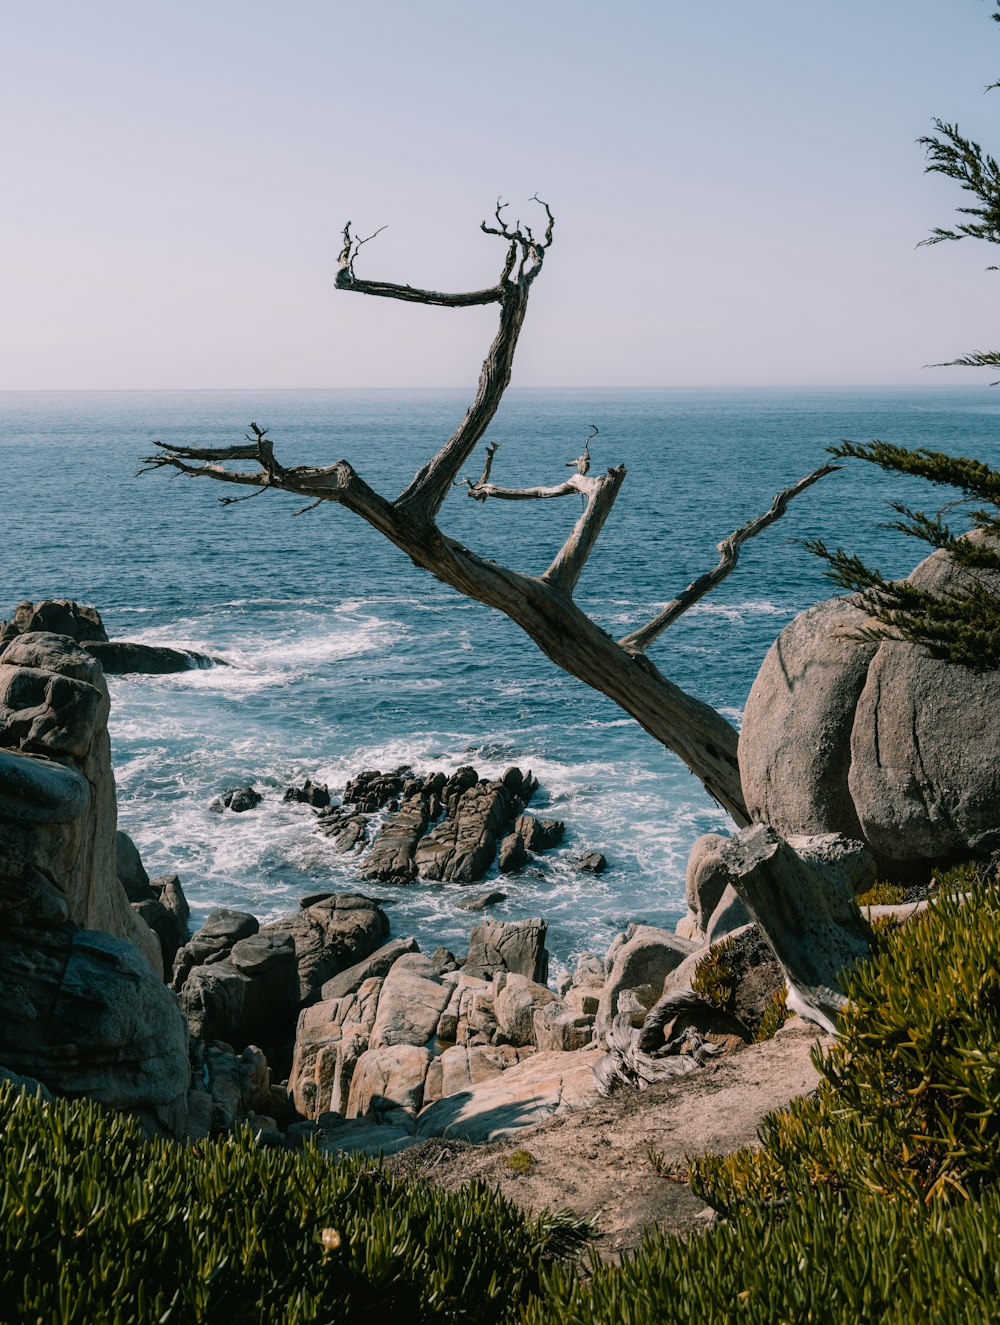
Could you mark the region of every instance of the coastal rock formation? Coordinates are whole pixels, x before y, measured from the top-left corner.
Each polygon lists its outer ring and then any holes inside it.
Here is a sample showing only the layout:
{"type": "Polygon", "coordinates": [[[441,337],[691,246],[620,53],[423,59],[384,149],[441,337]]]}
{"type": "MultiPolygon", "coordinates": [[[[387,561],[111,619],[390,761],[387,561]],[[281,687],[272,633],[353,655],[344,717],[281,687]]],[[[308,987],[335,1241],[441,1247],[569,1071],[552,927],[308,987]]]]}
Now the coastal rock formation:
{"type": "MultiPolygon", "coordinates": [[[[783,631],[767,655],[749,696],[739,746],[740,777],[752,819],[770,823],[780,835],[840,833],[867,843],[877,856],[880,871],[894,877],[925,877],[934,866],[972,856],[986,858],[1000,847],[1000,762],[997,758],[995,725],[983,717],[1000,711],[1000,676],[931,658],[921,647],[898,641],[859,640],[856,635],[872,622],[850,599],[835,599],[809,608],[783,631]]],[[[908,578],[919,587],[935,590],[968,588],[971,576],[940,550],[921,563],[908,578]]],[[[1000,574],[976,570],[994,591],[1000,591],[1000,574]]]]}
{"type": "Polygon", "coordinates": [[[110,701],[101,667],[66,636],[35,632],[15,635],[0,654],[0,893],[23,923],[30,923],[37,908],[52,921],[61,918],[87,929],[101,930],[136,944],[159,976],[163,970],[160,942],[133,911],[117,876],[116,827],[117,811],[107,726],[110,701]]]}
{"type": "Polygon", "coordinates": [[[322,810],[317,821],[318,830],[333,841],[338,852],[361,852],[368,840],[368,817],[381,811],[389,811],[359,865],[362,878],[405,885],[417,878],[468,884],[483,877],[499,854],[499,868],[504,872],[517,871],[528,861],[530,852],[547,850],[561,840],[564,826],[559,821],[540,821],[522,813],[539,785],[532,775],[512,767],[496,780],[480,778],[475,769],[465,765],[449,776],[438,771],[420,779],[407,765],[388,773],[367,769],[346,783],[342,805],[322,810]]]}
{"type": "MultiPolygon", "coordinates": [[[[388,934],[388,921],[383,911],[369,899],[352,893],[326,896],[290,915],[261,927],[253,916],[224,908],[211,912],[205,924],[177,954],[172,980],[193,1037],[222,1040],[240,1050],[250,1043],[264,1046],[271,1054],[282,1054],[292,1039],[299,1010],[319,1000],[323,986],[343,970],[349,987],[357,988],[370,977],[358,975],[357,964],[374,955],[388,934]]],[[[407,950],[407,944],[398,944],[394,957],[407,950]]]]}
{"type": "Polygon", "coordinates": [[[159,674],[175,672],[215,665],[218,660],[196,652],[109,639],[99,612],[94,608],[69,600],[42,600],[36,604],[26,600],[18,604],[10,621],[0,621],[0,647],[19,634],[46,632],[65,636],[75,641],[98,661],[106,674],[142,673],[159,674]]]}
{"type": "Polygon", "coordinates": [[[469,953],[463,969],[465,975],[488,979],[500,972],[511,972],[525,976],[539,984],[545,984],[548,977],[548,956],[545,946],[547,923],[539,918],[516,922],[484,921],[472,930],[469,953]]]}
{"type": "Polygon", "coordinates": [[[210,803],[209,808],[212,812],[221,814],[227,808],[235,813],[244,813],[257,807],[262,802],[263,796],[252,786],[248,785],[240,787],[232,787],[227,789],[210,803]]]}
{"type": "Polygon", "coordinates": [[[626,1008],[637,1026],[661,995],[666,978],[697,946],[680,938],[676,934],[652,926],[633,924],[611,944],[606,961],[606,977],[596,1015],[595,1034],[600,1040],[608,1033],[616,1017],[626,1008]]]}
{"type": "Polygon", "coordinates": [[[0,1064],[16,1073],[37,1078],[55,1093],[93,1099],[112,1108],[136,1113],[151,1132],[179,1136],[185,1131],[190,1077],[187,1030],[175,999],[137,948],[117,937],[67,924],[31,929],[0,927],[0,987],[5,1015],[0,1019],[0,1064]]]}

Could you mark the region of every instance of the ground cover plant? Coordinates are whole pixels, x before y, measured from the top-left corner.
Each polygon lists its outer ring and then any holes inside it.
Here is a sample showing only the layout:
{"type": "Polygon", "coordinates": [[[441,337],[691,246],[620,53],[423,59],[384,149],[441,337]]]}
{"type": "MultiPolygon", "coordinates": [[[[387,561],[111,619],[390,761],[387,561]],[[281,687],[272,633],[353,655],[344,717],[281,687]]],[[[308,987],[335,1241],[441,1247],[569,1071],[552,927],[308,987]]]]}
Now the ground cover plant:
{"type": "Polygon", "coordinates": [[[760,1321],[1000,1321],[1000,939],[1000,891],[983,886],[968,894],[970,871],[962,868],[939,880],[940,898],[927,912],[904,926],[879,931],[875,954],[852,975],[840,1041],[816,1059],[824,1077],[817,1092],[766,1119],[760,1149],[700,1158],[692,1164],[692,1185],[725,1218],[707,1233],[681,1241],[654,1234],[619,1267],[594,1265],[587,1281],[557,1267],[548,1274],[545,1300],[531,1304],[525,1319],[538,1324],[760,1321]]]}
{"type": "Polygon", "coordinates": [[[83,1101],[45,1103],[0,1083],[0,1320],[103,1323],[223,1321],[264,1322],[503,1322],[536,1288],[551,1242],[563,1247],[570,1232],[565,1220],[532,1221],[480,1184],[454,1196],[392,1178],[373,1161],[334,1161],[311,1147],[297,1152],[255,1149],[250,1134],[184,1147],[169,1141],[146,1142],[136,1121],[83,1101]]]}
{"type": "Polygon", "coordinates": [[[583,1276],[576,1260],[555,1258],[579,1245],[578,1228],[564,1218],[533,1220],[480,1184],[450,1195],[392,1178],[371,1161],[336,1161],[315,1151],[258,1151],[248,1135],[185,1147],[144,1140],[136,1123],[85,1102],[45,1102],[0,1085],[0,1316],[9,1321],[410,1321],[527,1322],[531,1325],[650,1325],[654,1322],[1000,1320],[1000,895],[985,884],[970,891],[967,869],[942,878],[937,902],[919,918],[879,934],[875,955],[852,976],[841,1041],[820,1057],[820,1090],[765,1120],[760,1150],[694,1160],[690,1173],[697,1191],[724,1216],[709,1231],[683,1240],[654,1234],[619,1266],[593,1263],[583,1276]]]}

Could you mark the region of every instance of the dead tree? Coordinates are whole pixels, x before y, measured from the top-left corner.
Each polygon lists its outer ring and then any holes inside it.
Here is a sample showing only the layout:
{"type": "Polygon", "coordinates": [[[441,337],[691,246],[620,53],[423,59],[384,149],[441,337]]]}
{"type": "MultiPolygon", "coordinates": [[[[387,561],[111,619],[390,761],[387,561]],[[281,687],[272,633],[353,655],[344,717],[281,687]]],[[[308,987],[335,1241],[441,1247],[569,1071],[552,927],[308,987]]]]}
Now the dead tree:
{"type": "Polygon", "coordinates": [[[791,499],[836,467],[826,464],[777,495],[769,508],[719,543],[719,565],[695,581],[643,626],[616,642],[574,603],[573,592],[627,473],[622,465],[597,476],[590,474],[589,438],[582,455],[569,465],[577,471],[563,483],[549,488],[504,488],[489,482],[497,445],[489,446],[481,478],[463,482],[473,499],[536,500],[582,494],[586,506],[559,552],[543,575],[530,575],[479,557],[438,528],[437,514],[497,411],[510,378],[514,355],[530,292],[553,240],[554,220],[548,205],[542,202],[546,225],[537,237],[529,226],[509,226],[498,203],[495,224],[482,223],[483,232],[500,237],[507,251],[497,284],[468,293],[449,293],[359,278],[353,267],[362,244],[346,225],[336,283],[338,290],[447,308],[498,304],[500,324],[483,364],[476,395],[459,426],[396,498],[389,500],[369,485],[345,459],[323,468],[281,465],[266,430],[253,423],[245,445],[201,449],[157,442],[158,454],[144,459],[144,470],[169,467],[187,474],[255,489],[249,496],[275,489],[310,499],[309,509],[326,501],[338,503],[368,522],[419,565],[466,596],[500,610],[520,626],[556,665],[610,697],[660,743],[677,754],[740,827],[748,822],[737,766],[737,730],[714,709],[668,680],[647,656],[648,647],[679,617],[734,569],[743,543],[782,516],[791,499]],[[253,471],[225,468],[229,461],[252,461],[253,471]]]}
{"type": "Polygon", "coordinates": [[[648,648],[683,614],[735,569],[743,543],[779,519],[793,498],[838,466],[827,463],[776,495],[769,509],[746,523],[718,543],[718,562],[642,626],[616,641],[575,604],[574,590],[627,474],[623,465],[592,475],[588,441],[567,480],[551,487],[507,488],[491,482],[497,444],[488,446],[480,478],[462,480],[460,474],[493,419],[510,380],[513,359],[531,291],[553,240],[554,218],[548,205],[535,197],[544,214],[545,228],[537,236],[529,226],[509,225],[498,202],[494,224],[482,223],[482,230],[505,244],[505,259],[497,284],[467,293],[450,293],[361,278],[354,271],[360,248],[374,236],[359,240],[346,225],[335,286],[342,291],[447,308],[497,304],[500,322],[483,364],[476,394],[459,426],[394,500],[381,495],[344,459],[326,467],[284,466],[278,459],[266,430],[252,423],[245,445],[201,449],[161,443],[140,472],[162,468],[252,489],[245,496],[222,499],[225,505],[273,490],[293,493],[309,501],[299,514],[325,502],[338,503],[366,521],[422,567],[466,596],[498,609],[519,625],[557,666],[608,696],[666,748],[677,754],[740,828],[750,823],[737,770],[737,730],[715,709],[669,681],[647,655],[648,648]],[[475,500],[546,500],[582,495],[585,508],[548,568],[540,575],[531,575],[480,557],[441,530],[436,520],[444,500],[459,485],[475,500]],[[252,469],[225,467],[232,461],[251,462],[252,469]]]}

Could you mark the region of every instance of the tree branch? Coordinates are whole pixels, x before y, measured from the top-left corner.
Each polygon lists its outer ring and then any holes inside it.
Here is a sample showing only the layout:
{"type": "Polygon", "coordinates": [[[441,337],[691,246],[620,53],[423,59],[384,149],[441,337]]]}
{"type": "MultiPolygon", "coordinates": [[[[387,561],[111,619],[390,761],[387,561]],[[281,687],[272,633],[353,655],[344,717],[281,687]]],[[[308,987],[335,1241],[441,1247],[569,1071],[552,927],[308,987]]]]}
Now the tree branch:
{"type": "Polygon", "coordinates": [[[547,249],[551,246],[555,222],[550,207],[535,197],[546,213],[547,225],[543,238],[536,239],[529,227],[509,226],[502,215],[507,205],[497,201],[495,226],[482,222],[482,231],[502,238],[507,244],[506,262],[496,287],[463,294],[449,294],[390,283],[358,280],[352,267],[360,244],[351,238],[350,223],[346,226],[336,282],[337,288],[375,296],[446,307],[460,307],[493,303],[500,303],[500,325],[482,367],[476,395],[460,425],[432,459],[421,468],[395,502],[405,517],[430,525],[460,470],[492,421],[510,379],[514,354],[526,311],[529,289],[541,269],[547,249]]]}
{"type": "Polygon", "coordinates": [[[643,653],[658,636],[730,574],[737,565],[742,544],[782,517],[793,498],[826,475],[842,467],[827,463],[776,495],[768,511],[752,519],[721,541],[717,546],[720,558],[716,567],[696,579],[676,598],[669,603],[645,625],[627,635],[620,640],[621,647],[633,653],[643,653]]]}
{"type": "Polygon", "coordinates": [[[488,482],[494,458],[499,446],[496,442],[487,448],[483,474],[476,482],[465,480],[469,496],[478,501],[494,498],[502,500],[543,500],[578,494],[585,498],[584,511],[559,553],[541,578],[544,583],[571,597],[584,566],[594,546],[626,473],[624,466],[613,467],[602,477],[588,477],[590,465],[589,443],[598,433],[596,426],[591,425],[592,430],[585,442],[583,453],[566,466],[576,468],[577,473],[560,484],[548,487],[539,486],[519,489],[502,487],[488,482]]]}

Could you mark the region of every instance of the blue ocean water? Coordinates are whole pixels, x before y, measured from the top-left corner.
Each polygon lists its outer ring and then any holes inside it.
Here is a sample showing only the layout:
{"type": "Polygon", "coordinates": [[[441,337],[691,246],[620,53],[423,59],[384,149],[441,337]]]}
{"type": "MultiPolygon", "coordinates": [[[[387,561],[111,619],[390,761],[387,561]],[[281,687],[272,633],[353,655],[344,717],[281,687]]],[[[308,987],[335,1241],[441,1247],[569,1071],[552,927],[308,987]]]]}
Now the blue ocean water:
{"type": "MultiPolygon", "coordinates": [[[[352,772],[410,762],[419,772],[471,763],[486,775],[515,764],[533,769],[543,788],[535,807],[567,822],[566,845],[504,883],[499,917],[545,916],[557,969],[588,947],[601,951],[629,920],[669,924],[683,913],[685,855],[697,834],[726,826],[726,819],[684,767],[606,699],[557,671],[511,623],[422,573],[364,524],[331,504],[294,519],[302,500],[276,493],[223,509],[217,499],[234,491],[203,480],[134,475],[153,438],[207,446],[237,442],[251,419],[269,428],[283,463],[328,463],[345,456],[375,488],[393,496],[462,417],[467,392],[423,391],[0,393],[0,453],[5,531],[0,560],[0,616],[23,598],[72,597],[97,605],[111,635],[192,648],[223,657],[231,666],[164,677],[111,678],[111,725],[121,825],[137,841],[150,873],[179,872],[197,918],[221,903],[270,917],[293,908],[304,892],[355,887],[354,864],[312,831],[310,810],[280,802],[285,785],[309,777],[339,789],[352,772]],[[253,814],[218,816],[207,805],[223,788],[251,780],[266,796],[253,814]],[[611,868],[598,878],[575,872],[570,859],[585,848],[603,848],[611,868]]],[[[963,389],[510,391],[488,437],[501,443],[493,479],[512,486],[558,482],[595,422],[594,468],[625,462],[629,475],[577,593],[581,604],[612,634],[625,634],[715,561],[715,542],[769,503],[774,492],[823,462],[825,446],[844,437],[935,447],[1000,463],[1000,399],[972,384],[963,389]]],[[[660,639],[652,653],[664,673],[738,721],[755,672],[775,635],[796,612],[832,592],[819,564],[797,541],[816,536],[845,544],[895,574],[910,569],[920,552],[911,541],[883,528],[890,496],[932,508],[954,496],[854,463],[797,499],[784,520],[747,546],[736,574],[660,639]]],[[[579,501],[476,504],[456,489],[442,512],[442,527],[478,551],[529,572],[544,569],[580,511],[579,501]]],[[[471,926],[454,885],[380,886],[396,933],[460,948],[471,926]]]]}

